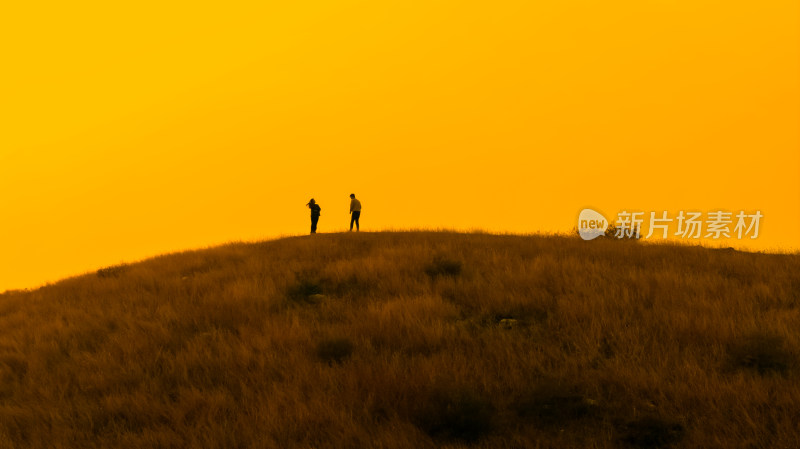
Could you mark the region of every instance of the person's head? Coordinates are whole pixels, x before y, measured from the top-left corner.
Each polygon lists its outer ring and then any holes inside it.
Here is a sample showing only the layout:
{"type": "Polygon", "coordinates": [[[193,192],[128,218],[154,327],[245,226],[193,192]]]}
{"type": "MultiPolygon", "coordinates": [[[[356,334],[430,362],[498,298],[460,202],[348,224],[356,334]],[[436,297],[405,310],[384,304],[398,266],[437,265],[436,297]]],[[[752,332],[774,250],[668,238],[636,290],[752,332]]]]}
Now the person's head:
{"type": "Polygon", "coordinates": [[[315,204],[315,200],[313,198],[307,203],[307,206],[311,207],[310,206],[315,204]]]}
{"type": "Polygon", "coordinates": [[[354,199],[355,198],[355,194],[351,193],[350,196],[351,199],[354,199]]]}

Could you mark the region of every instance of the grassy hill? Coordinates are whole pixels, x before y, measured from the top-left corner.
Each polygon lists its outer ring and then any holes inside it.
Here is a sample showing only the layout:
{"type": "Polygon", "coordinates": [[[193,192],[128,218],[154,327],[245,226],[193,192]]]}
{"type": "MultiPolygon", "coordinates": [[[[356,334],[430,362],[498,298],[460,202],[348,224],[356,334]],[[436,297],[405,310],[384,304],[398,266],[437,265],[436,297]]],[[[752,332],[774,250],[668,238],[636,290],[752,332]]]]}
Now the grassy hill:
{"type": "Polygon", "coordinates": [[[5,448],[426,448],[430,447],[545,448],[677,447],[682,448],[800,448],[800,256],[746,253],[735,251],[559,237],[414,232],[309,235],[163,256],[137,264],[113,267],[31,291],[0,294],[0,447],[5,448]]]}

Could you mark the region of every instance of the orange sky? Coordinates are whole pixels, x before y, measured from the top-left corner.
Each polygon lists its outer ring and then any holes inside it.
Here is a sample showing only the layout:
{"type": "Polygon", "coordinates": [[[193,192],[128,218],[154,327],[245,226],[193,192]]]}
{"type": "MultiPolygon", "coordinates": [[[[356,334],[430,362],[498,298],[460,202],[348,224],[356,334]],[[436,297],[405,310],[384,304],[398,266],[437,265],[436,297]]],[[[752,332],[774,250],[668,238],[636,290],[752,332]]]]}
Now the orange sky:
{"type": "Polygon", "coordinates": [[[123,6],[115,2],[12,2],[0,13],[0,193],[0,289],[31,287],[115,263],[236,240],[251,240],[308,232],[308,211],[303,205],[313,196],[323,207],[320,232],[342,231],[348,223],[349,193],[355,192],[364,204],[363,229],[426,227],[518,232],[569,231],[583,207],[593,207],[613,219],[619,210],[763,211],[759,239],[720,243],[757,249],[799,249],[800,238],[800,1],[787,1],[463,1],[335,1],[280,2],[141,2],[123,6]]]}

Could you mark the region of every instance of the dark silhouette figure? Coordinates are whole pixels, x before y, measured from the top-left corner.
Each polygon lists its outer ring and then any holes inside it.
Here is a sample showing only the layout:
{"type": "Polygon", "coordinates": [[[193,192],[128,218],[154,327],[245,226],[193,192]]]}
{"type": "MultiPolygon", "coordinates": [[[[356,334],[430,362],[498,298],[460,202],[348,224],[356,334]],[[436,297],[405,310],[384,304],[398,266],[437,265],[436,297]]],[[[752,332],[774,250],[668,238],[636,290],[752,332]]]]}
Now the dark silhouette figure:
{"type": "Polygon", "coordinates": [[[351,201],[350,208],[351,219],[350,224],[350,231],[354,230],[353,229],[353,224],[355,223],[357,232],[360,230],[359,226],[359,220],[361,212],[361,202],[355,198],[355,194],[350,194],[351,201]]]}
{"type": "Polygon", "coordinates": [[[321,211],[321,207],[317,204],[313,198],[307,203],[307,205],[311,211],[311,234],[316,234],[317,225],[320,215],[321,211]]]}

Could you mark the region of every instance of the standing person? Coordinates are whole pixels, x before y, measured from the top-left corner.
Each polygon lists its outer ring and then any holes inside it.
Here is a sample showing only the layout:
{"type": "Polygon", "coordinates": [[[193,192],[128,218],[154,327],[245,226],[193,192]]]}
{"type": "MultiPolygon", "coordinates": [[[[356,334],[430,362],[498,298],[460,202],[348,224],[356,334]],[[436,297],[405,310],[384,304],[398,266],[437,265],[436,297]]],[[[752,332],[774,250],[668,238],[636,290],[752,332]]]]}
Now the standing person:
{"type": "Polygon", "coordinates": [[[350,224],[350,231],[352,232],[353,228],[353,224],[355,223],[357,232],[359,229],[359,220],[361,212],[361,204],[359,200],[355,198],[355,194],[350,194],[351,201],[350,206],[351,221],[350,224]]]}
{"type": "Polygon", "coordinates": [[[313,198],[307,203],[307,205],[311,211],[311,234],[316,234],[317,225],[321,211],[321,207],[317,204],[313,198]]]}

